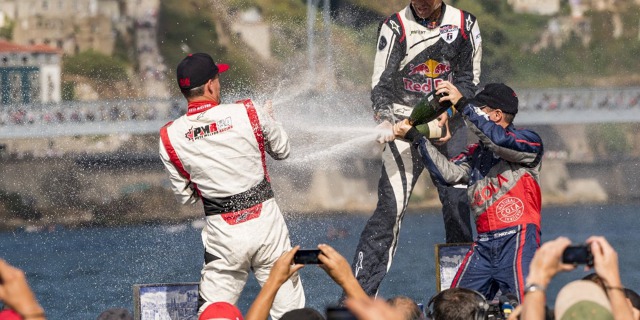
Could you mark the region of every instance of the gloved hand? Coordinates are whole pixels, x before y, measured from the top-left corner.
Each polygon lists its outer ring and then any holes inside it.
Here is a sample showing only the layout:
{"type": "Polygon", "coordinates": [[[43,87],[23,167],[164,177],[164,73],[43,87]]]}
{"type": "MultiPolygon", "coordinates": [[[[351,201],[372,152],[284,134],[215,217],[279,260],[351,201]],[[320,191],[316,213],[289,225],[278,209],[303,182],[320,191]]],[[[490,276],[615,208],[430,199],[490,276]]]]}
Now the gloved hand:
{"type": "Polygon", "coordinates": [[[376,127],[377,133],[378,131],[378,136],[376,140],[380,143],[384,143],[393,141],[395,138],[393,130],[393,125],[388,121],[386,120],[382,122],[376,127]]]}

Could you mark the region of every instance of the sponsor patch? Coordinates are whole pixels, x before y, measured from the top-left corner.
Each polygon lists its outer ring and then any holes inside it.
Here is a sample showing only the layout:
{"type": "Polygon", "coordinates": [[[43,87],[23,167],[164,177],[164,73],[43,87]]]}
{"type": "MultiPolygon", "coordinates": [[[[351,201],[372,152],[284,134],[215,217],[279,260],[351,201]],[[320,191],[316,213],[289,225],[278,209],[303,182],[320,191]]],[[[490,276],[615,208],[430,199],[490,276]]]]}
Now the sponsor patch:
{"type": "Polygon", "coordinates": [[[383,50],[387,45],[387,42],[386,37],[382,36],[381,37],[379,41],[378,48],[379,50],[383,50]]]}
{"type": "Polygon", "coordinates": [[[446,42],[450,44],[451,43],[456,39],[459,33],[459,29],[457,26],[451,25],[444,25],[440,27],[440,37],[446,42]]]}
{"type": "Polygon", "coordinates": [[[193,141],[224,132],[233,128],[231,116],[226,118],[204,126],[194,128],[190,128],[185,134],[185,136],[189,141],[193,141]]]}
{"type": "Polygon", "coordinates": [[[496,209],[496,214],[499,220],[505,223],[512,223],[520,219],[524,212],[524,206],[523,202],[519,198],[513,197],[510,197],[503,199],[497,204],[496,209]]]}

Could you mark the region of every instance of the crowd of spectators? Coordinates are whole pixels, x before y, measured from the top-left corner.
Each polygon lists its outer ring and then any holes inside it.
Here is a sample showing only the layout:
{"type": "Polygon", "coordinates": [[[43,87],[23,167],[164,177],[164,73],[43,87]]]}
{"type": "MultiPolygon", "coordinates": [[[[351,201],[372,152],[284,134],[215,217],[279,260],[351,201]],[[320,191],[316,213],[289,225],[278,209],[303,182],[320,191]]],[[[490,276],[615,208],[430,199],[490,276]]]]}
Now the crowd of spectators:
{"type": "Polygon", "coordinates": [[[77,103],[56,105],[42,106],[27,108],[6,108],[0,111],[0,126],[23,125],[48,125],[78,123],[111,122],[166,120],[177,114],[181,114],[183,108],[186,109],[186,106],[182,106],[176,102],[167,100],[159,101],[135,101],[113,101],[102,103],[77,103]]]}
{"type": "MultiPolygon", "coordinates": [[[[5,107],[0,110],[0,126],[36,124],[53,124],[130,121],[170,120],[183,113],[186,107],[173,100],[147,101],[124,100],[99,103],[91,102],[83,103],[77,102],[48,106],[35,106],[19,108],[13,107],[5,107]]],[[[563,110],[640,109],[640,88],[614,89],[603,90],[581,89],[554,91],[544,90],[522,90],[519,96],[521,111],[552,111],[563,110]]]]}
{"type": "MultiPolygon", "coordinates": [[[[558,273],[575,269],[579,265],[563,262],[563,254],[572,241],[564,236],[544,243],[535,254],[527,281],[527,292],[521,304],[512,295],[502,294],[509,299],[498,299],[498,302],[485,300],[478,292],[463,288],[453,288],[444,290],[432,297],[423,311],[416,302],[407,297],[399,296],[387,300],[367,296],[351,272],[350,265],[342,255],[329,245],[320,244],[319,266],[346,294],[345,306],[329,307],[325,316],[320,311],[309,308],[291,310],[282,316],[281,320],[326,319],[409,320],[431,319],[446,320],[515,319],[526,320],[613,319],[617,320],[640,319],[640,296],[634,291],[624,286],[620,277],[617,253],[604,237],[593,236],[585,241],[592,255],[593,262],[590,268],[593,272],[582,278],[568,283],[562,287],[555,299],[555,305],[551,309],[547,304],[547,287],[558,273]],[[493,305],[497,306],[498,315],[490,313],[493,305]],[[507,310],[502,303],[511,303],[507,310]]],[[[300,248],[296,246],[281,256],[274,265],[267,281],[244,316],[238,308],[226,302],[213,303],[203,312],[199,319],[266,320],[277,290],[291,276],[306,265],[294,264],[294,255],[300,248]]],[[[6,308],[0,312],[0,319],[46,319],[46,314],[29,287],[24,272],[0,259],[0,300],[6,308]]],[[[109,309],[99,315],[97,319],[132,319],[127,309],[109,309]]]]}

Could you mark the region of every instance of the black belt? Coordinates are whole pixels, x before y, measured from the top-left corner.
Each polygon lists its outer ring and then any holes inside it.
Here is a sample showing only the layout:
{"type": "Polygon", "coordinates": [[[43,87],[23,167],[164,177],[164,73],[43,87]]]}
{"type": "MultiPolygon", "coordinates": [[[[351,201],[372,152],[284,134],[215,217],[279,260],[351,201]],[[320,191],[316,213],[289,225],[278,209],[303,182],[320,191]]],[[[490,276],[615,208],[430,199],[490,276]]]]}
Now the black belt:
{"type": "Polygon", "coordinates": [[[259,184],[244,192],[234,195],[222,198],[202,198],[205,214],[207,216],[239,211],[250,208],[269,199],[274,197],[274,194],[270,184],[265,178],[259,184]]]}

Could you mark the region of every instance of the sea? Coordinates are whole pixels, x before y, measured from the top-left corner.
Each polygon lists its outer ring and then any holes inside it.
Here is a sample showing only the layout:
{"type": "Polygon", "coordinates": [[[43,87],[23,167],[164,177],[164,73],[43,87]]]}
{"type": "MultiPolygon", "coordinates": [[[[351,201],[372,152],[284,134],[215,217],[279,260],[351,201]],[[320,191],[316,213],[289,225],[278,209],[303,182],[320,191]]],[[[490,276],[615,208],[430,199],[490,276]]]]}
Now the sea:
{"type": "MultiPolygon", "coordinates": [[[[203,261],[203,250],[198,223],[185,222],[180,224],[71,229],[59,227],[32,232],[25,230],[0,233],[0,258],[25,271],[29,282],[50,319],[84,320],[97,318],[102,311],[115,307],[128,309],[133,313],[133,284],[197,282],[203,261]]],[[[618,252],[619,264],[624,285],[640,292],[640,260],[637,254],[640,247],[640,224],[638,204],[581,205],[545,207],[542,213],[542,242],[552,240],[559,236],[569,237],[574,243],[582,243],[591,235],[604,235],[618,252]]],[[[399,244],[392,267],[381,285],[379,295],[385,297],[403,295],[425,304],[436,291],[435,245],[444,242],[443,220],[439,209],[408,211],[403,221],[399,244]]],[[[293,244],[306,248],[315,248],[318,243],[330,244],[351,261],[361,232],[369,215],[336,213],[316,215],[285,214],[293,244]]],[[[341,293],[339,287],[316,265],[308,265],[300,271],[308,306],[321,310],[336,303],[341,293]]],[[[549,289],[549,304],[553,303],[555,295],[564,283],[581,278],[590,272],[579,266],[576,270],[558,275],[552,282],[549,289]]],[[[239,308],[246,312],[259,290],[257,282],[251,276],[238,303],[239,308]]]]}

